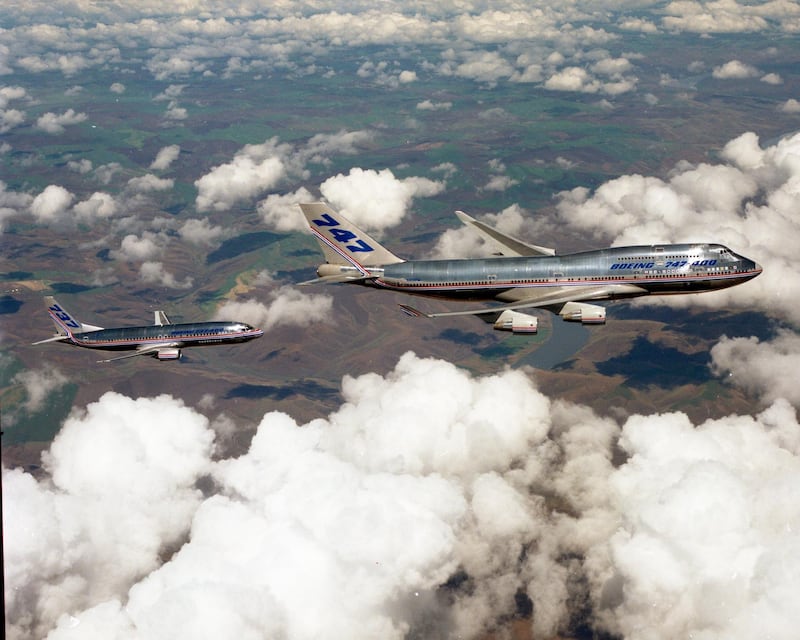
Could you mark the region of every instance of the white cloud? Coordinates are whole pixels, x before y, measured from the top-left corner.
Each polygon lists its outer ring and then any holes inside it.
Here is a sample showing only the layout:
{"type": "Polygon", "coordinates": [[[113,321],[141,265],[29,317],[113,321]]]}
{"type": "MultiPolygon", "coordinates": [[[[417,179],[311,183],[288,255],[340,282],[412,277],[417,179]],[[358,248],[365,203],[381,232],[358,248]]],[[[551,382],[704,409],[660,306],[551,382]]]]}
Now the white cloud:
{"type": "Polygon", "coordinates": [[[779,106],[778,110],[785,113],[800,113],[800,101],[790,98],[783,103],[779,106]]]}
{"type": "Polygon", "coordinates": [[[162,235],[147,231],[140,236],[133,234],[128,234],[122,239],[119,250],[112,250],[109,255],[115,259],[125,261],[142,261],[149,260],[162,254],[166,245],[166,238],[162,235]]]}
{"type": "Polygon", "coordinates": [[[443,183],[422,177],[396,178],[390,169],[385,169],[378,171],[353,167],[347,175],[339,174],[328,179],[320,185],[320,190],[324,197],[357,225],[369,231],[380,231],[399,224],[406,213],[414,197],[429,197],[441,193],[446,188],[443,183]]]}
{"type": "Polygon", "coordinates": [[[18,373],[11,382],[23,384],[27,398],[22,406],[27,412],[33,413],[40,411],[49,397],[68,382],[67,377],[57,368],[52,367],[44,370],[28,370],[18,373]]]}
{"type": "Polygon", "coordinates": [[[732,416],[694,426],[682,413],[631,417],[624,426],[620,443],[630,458],[609,480],[621,518],[615,533],[590,553],[589,563],[594,565],[593,598],[604,598],[607,604],[596,613],[609,631],[627,638],[644,628],[658,629],[665,637],[700,636],[711,638],[747,637],[763,633],[765,620],[773,637],[789,638],[798,622],[798,613],[788,606],[798,565],[794,528],[800,520],[800,508],[792,496],[791,482],[800,472],[796,416],[785,403],[777,403],[756,417],[732,416]]]}
{"type": "Polygon", "coordinates": [[[32,201],[30,207],[31,213],[38,223],[45,224],[52,223],[64,218],[75,196],[65,188],[58,185],[49,185],[39,194],[32,201]]]}
{"type": "Polygon", "coordinates": [[[183,281],[179,281],[171,272],[167,271],[162,262],[156,261],[144,261],[140,267],[139,274],[142,281],[146,283],[155,284],[174,289],[187,289],[193,286],[194,279],[188,275],[183,281]]]}
{"type": "Polygon", "coordinates": [[[533,602],[532,632],[538,637],[566,636],[570,619],[582,619],[595,629],[630,638],[643,628],[663,629],[670,637],[694,635],[717,638],[758,635],[766,622],[773,637],[791,637],[798,622],[793,589],[800,508],[794,496],[800,473],[800,426],[789,404],[778,401],[757,416],[732,416],[695,425],[682,413],[630,417],[622,427],[584,407],[548,399],[525,372],[510,369],[477,378],[447,362],[406,353],[386,375],[371,373],[342,379],[342,405],[327,416],[302,425],[276,411],[265,414],[246,453],[212,462],[213,432],[207,419],[170,397],[132,400],[111,392],[68,420],[44,458],[47,476],[39,480],[21,471],[4,471],[8,600],[7,620],[13,637],[45,636],[60,640],[89,636],[134,637],[156,628],[170,635],[214,636],[249,633],[298,639],[321,636],[403,638],[415,630],[478,638],[515,610],[515,594],[526,593],[533,602]],[[452,575],[463,575],[469,588],[452,586],[444,599],[435,596],[452,575]],[[194,487],[201,476],[212,476],[205,497],[194,487]]]}
{"type": "Polygon", "coordinates": [[[196,204],[198,211],[202,212],[210,210],[223,211],[230,209],[237,201],[252,198],[275,186],[287,173],[274,140],[260,145],[248,145],[238,152],[231,162],[215,167],[208,173],[200,178],[194,183],[198,190],[196,204]]]}
{"type": "Polygon", "coordinates": [[[505,175],[495,175],[490,177],[487,183],[481,189],[492,191],[504,191],[513,186],[514,186],[520,182],[505,175]]]}
{"type": "Polygon", "coordinates": [[[87,199],[76,204],[73,208],[76,218],[80,222],[90,223],[99,219],[106,219],[112,217],[118,211],[118,206],[114,197],[107,193],[101,192],[95,192],[87,199]]]}
{"type": "MultiPolygon", "coordinates": [[[[728,0],[717,2],[699,2],[692,0],[676,0],[668,4],[664,9],[665,16],[661,19],[663,26],[670,31],[685,31],[699,33],[743,33],[764,31],[770,26],[765,17],[782,19],[780,15],[769,15],[769,3],[762,5],[739,4],[736,0],[728,0]]],[[[787,26],[790,30],[791,13],[782,16],[787,19],[787,26]]],[[[783,7],[775,3],[776,10],[782,13],[783,7]]]]}
{"type": "Polygon", "coordinates": [[[180,153],[180,146],[176,144],[177,145],[169,145],[160,149],[149,168],[153,170],[162,171],[168,169],[171,165],[178,157],[180,153]]]}
{"type": "Polygon", "coordinates": [[[70,108],[61,115],[52,112],[48,112],[38,118],[36,124],[37,127],[51,134],[59,134],[64,132],[66,126],[71,126],[86,121],[88,117],[85,113],[79,113],[70,108]]]}
{"type": "Polygon", "coordinates": [[[712,77],[719,79],[745,79],[759,76],[760,72],[754,67],[738,60],[732,60],[720,66],[713,68],[712,77]]]}
{"type": "Polygon", "coordinates": [[[589,93],[595,93],[599,91],[600,87],[600,83],[583,68],[571,66],[564,69],[552,75],[545,81],[544,86],[546,89],[559,91],[569,91],[589,93]]]}
{"type": "Polygon", "coordinates": [[[174,180],[165,178],[160,178],[152,174],[146,174],[146,175],[133,178],[128,181],[127,185],[130,190],[143,193],[155,191],[165,191],[171,189],[174,185],[174,180]]]}
{"type": "Polygon", "coordinates": [[[161,563],[160,554],[183,539],[201,497],[194,483],[210,466],[209,457],[213,435],[205,418],[168,396],[135,400],[109,392],[97,402],[69,417],[42,459],[49,477],[40,483],[21,470],[3,470],[6,554],[6,601],[9,638],[44,637],[62,613],[70,613],[122,593],[161,563]]]}
{"type": "Polygon", "coordinates": [[[0,232],[4,231],[5,224],[5,220],[23,213],[30,208],[34,198],[29,194],[22,192],[9,191],[5,182],[0,179],[0,232]]]}
{"type": "Polygon", "coordinates": [[[783,79],[779,74],[773,73],[768,73],[761,77],[759,81],[766,83],[766,84],[777,85],[783,84],[783,79]]]}
{"type": "Polygon", "coordinates": [[[265,304],[252,299],[245,301],[228,301],[217,310],[214,317],[221,320],[237,320],[244,321],[268,331],[278,326],[305,326],[317,322],[322,322],[328,319],[334,302],[330,296],[323,294],[307,294],[290,286],[285,286],[269,293],[269,303],[265,304]]]}
{"type": "Polygon", "coordinates": [[[800,335],[784,329],[774,339],[767,342],[761,342],[755,337],[730,339],[724,336],[711,350],[712,369],[717,376],[727,375],[727,381],[754,394],[765,402],[771,402],[779,398],[787,399],[800,408],[800,387],[796,380],[796,373],[800,364],[800,335]]]}
{"type": "Polygon", "coordinates": [[[7,133],[12,129],[21,125],[25,121],[26,117],[25,112],[15,109],[2,109],[0,112],[0,134],[7,133]]]}
{"type": "Polygon", "coordinates": [[[258,203],[257,210],[264,223],[268,226],[282,232],[295,231],[304,231],[309,227],[300,209],[298,204],[313,202],[317,200],[306,188],[302,187],[295,192],[283,195],[271,194],[265,199],[258,203]]]}
{"type": "Polygon", "coordinates": [[[177,230],[181,238],[197,246],[213,247],[219,244],[228,234],[223,228],[217,225],[212,225],[207,218],[197,219],[192,218],[185,221],[183,225],[177,230]]]}
{"type": "Polygon", "coordinates": [[[428,99],[421,102],[416,105],[417,110],[429,111],[450,110],[454,104],[450,101],[442,102],[434,102],[428,99]]]}

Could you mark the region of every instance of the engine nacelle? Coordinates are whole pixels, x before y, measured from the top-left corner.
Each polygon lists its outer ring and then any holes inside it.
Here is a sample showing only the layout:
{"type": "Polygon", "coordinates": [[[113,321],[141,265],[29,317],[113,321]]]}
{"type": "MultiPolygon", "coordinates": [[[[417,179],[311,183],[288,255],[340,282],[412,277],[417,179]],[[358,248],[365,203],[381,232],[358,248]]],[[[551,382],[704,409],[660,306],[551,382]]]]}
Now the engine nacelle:
{"type": "Polygon", "coordinates": [[[535,334],[538,330],[538,318],[527,314],[511,310],[504,310],[494,323],[494,329],[499,330],[511,331],[514,333],[522,333],[535,334]]]}
{"type": "Polygon", "coordinates": [[[178,348],[166,348],[164,349],[160,349],[155,353],[155,357],[159,360],[176,360],[181,358],[181,350],[178,348]]]}
{"type": "Polygon", "coordinates": [[[559,313],[564,321],[576,322],[580,322],[584,324],[604,324],[606,320],[606,309],[602,306],[576,302],[567,302],[562,308],[559,313]]]}

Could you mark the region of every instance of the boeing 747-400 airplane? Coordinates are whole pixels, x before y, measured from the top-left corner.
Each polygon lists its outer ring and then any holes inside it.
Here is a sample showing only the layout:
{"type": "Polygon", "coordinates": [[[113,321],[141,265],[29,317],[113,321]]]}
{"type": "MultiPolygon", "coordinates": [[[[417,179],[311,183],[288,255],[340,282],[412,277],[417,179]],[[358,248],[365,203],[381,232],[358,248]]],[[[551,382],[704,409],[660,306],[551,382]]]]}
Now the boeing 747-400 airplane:
{"type": "Polygon", "coordinates": [[[403,260],[384,248],[374,239],[324,203],[300,204],[310,227],[320,244],[326,260],[317,270],[319,278],[305,283],[353,283],[421,295],[468,300],[495,300],[503,303],[496,306],[439,313],[425,313],[406,305],[400,306],[408,315],[430,317],[474,315],[494,325],[495,329],[524,333],[536,333],[538,322],[535,316],[520,312],[524,309],[545,308],[568,321],[602,324],[606,319],[606,308],[586,301],[623,299],[648,295],[684,294],[716,290],[740,284],[760,275],[762,269],[755,261],[735,253],[723,245],[710,243],[661,244],[607,248],[557,256],[554,250],[521,242],[459,211],[458,218],[502,247],[502,257],[452,260],[403,260]]]}
{"type": "Polygon", "coordinates": [[[161,360],[179,360],[182,348],[244,342],[263,336],[263,331],[241,322],[220,321],[172,324],[163,311],[154,311],[155,321],[153,325],[112,328],[104,328],[80,322],[52,297],[46,296],[45,303],[58,332],[53,337],[33,343],[63,342],[80,347],[112,351],[136,351],[132,353],[100,361],[108,362],[147,354],[161,360]]]}

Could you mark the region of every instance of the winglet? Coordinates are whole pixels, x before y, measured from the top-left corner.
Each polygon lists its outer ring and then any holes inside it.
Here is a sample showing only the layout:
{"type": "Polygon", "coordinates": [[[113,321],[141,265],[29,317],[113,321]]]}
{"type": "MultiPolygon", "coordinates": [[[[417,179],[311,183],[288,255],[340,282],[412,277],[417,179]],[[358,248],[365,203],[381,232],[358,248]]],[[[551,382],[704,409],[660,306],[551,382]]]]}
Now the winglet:
{"type": "Polygon", "coordinates": [[[528,244],[505,234],[490,226],[484,223],[479,221],[462,211],[456,211],[456,216],[466,225],[474,227],[483,235],[492,241],[502,246],[504,255],[519,256],[552,256],[556,254],[555,249],[528,244]]]}

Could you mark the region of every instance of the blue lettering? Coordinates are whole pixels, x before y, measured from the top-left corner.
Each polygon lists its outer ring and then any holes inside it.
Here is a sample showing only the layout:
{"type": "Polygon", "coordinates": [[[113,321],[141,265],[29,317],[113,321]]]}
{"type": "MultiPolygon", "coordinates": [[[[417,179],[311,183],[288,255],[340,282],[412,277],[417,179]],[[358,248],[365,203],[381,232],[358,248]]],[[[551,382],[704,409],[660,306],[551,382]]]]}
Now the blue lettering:
{"type": "Polygon", "coordinates": [[[77,329],[80,328],[80,324],[75,321],[58,305],[54,305],[49,308],[59,320],[61,320],[66,326],[77,329]]]}
{"type": "Polygon", "coordinates": [[[341,242],[347,242],[351,240],[356,239],[356,234],[348,230],[340,228],[333,228],[330,233],[336,241],[341,242]]]}
{"type": "Polygon", "coordinates": [[[330,214],[326,213],[322,215],[322,219],[317,219],[313,220],[313,223],[318,226],[338,226],[339,222],[332,218],[330,214]]]}
{"type": "Polygon", "coordinates": [[[340,227],[340,223],[329,214],[325,213],[318,219],[311,220],[317,227],[332,227],[329,233],[333,240],[340,243],[352,243],[350,244],[345,244],[345,248],[352,252],[371,252],[375,250],[364,240],[358,238],[355,232],[340,227]]]}
{"type": "Polygon", "coordinates": [[[347,249],[353,252],[370,252],[374,250],[373,248],[364,241],[359,239],[355,244],[347,245],[346,246],[347,249]]]}

